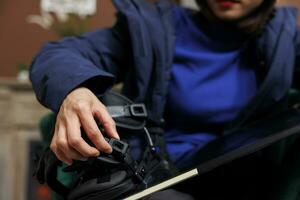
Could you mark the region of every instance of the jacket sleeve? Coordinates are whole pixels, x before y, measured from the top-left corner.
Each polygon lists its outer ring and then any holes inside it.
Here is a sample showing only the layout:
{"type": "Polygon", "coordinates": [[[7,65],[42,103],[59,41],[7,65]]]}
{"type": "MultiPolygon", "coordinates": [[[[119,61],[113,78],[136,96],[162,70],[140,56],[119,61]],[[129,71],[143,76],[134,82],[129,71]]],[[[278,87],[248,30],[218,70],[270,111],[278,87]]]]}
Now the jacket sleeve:
{"type": "Polygon", "coordinates": [[[31,66],[30,73],[30,78],[38,100],[42,104],[57,113],[63,100],[67,95],[71,91],[82,84],[86,85],[95,93],[100,94],[112,86],[115,81],[121,81],[125,71],[130,64],[132,59],[129,32],[125,21],[119,13],[117,16],[118,20],[114,27],[107,29],[99,30],[88,33],[80,37],[69,37],[57,42],[51,42],[45,45],[34,59],[31,66]]]}

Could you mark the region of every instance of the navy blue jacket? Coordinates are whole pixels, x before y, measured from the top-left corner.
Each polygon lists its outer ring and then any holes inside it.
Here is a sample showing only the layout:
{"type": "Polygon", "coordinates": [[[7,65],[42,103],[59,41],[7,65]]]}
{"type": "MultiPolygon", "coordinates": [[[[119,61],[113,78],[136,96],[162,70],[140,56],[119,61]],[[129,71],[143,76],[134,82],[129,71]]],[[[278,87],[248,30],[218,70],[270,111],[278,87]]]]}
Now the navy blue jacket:
{"type": "MultiPolygon", "coordinates": [[[[81,37],[67,38],[63,40],[46,44],[35,58],[32,64],[30,77],[38,99],[45,106],[57,112],[63,100],[70,91],[84,83],[97,94],[101,94],[111,87],[115,82],[124,82],[123,93],[136,102],[144,102],[147,106],[150,118],[156,122],[162,121],[173,58],[175,35],[173,9],[181,9],[173,6],[166,0],[160,0],[156,5],[147,3],[143,0],[113,0],[118,11],[116,24],[111,28],[88,33],[81,37]]],[[[280,8],[273,19],[268,23],[263,34],[255,40],[257,50],[263,52],[267,68],[259,87],[257,95],[240,114],[239,118],[247,119],[256,111],[264,109],[273,105],[284,97],[292,86],[294,78],[300,68],[300,30],[297,26],[296,10],[291,8],[280,8]]]]}

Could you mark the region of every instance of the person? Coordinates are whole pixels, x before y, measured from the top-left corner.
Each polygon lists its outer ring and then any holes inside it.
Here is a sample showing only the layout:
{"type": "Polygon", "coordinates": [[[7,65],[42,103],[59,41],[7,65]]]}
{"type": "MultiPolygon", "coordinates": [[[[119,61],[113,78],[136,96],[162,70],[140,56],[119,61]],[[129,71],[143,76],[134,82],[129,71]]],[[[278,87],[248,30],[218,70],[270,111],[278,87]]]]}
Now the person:
{"type": "MultiPolygon", "coordinates": [[[[200,12],[176,6],[165,0],[160,0],[150,3],[143,0],[114,0],[115,5],[118,11],[116,24],[111,28],[94,31],[79,37],[69,37],[57,42],[51,42],[45,45],[34,59],[29,74],[38,100],[57,114],[55,128],[50,147],[59,160],[69,164],[74,160],[84,160],[89,157],[98,156],[103,152],[109,153],[113,150],[104,139],[103,133],[98,129],[95,118],[104,126],[106,136],[119,139],[122,135],[116,131],[116,126],[105,107],[96,96],[103,94],[115,84],[121,82],[123,83],[122,93],[135,102],[145,103],[151,123],[165,126],[165,138],[170,158],[179,169],[186,169],[190,166],[193,155],[211,141],[221,136],[228,127],[240,127],[255,119],[273,111],[283,105],[290,88],[298,86],[296,77],[300,63],[300,30],[297,26],[296,10],[292,8],[275,8],[275,0],[197,0],[200,12]],[[81,136],[80,127],[85,130],[94,147],[87,144],[81,136]]],[[[217,190],[217,186],[228,188],[222,181],[216,178],[211,191],[217,190]]],[[[240,194],[237,199],[244,198],[236,187],[235,192],[240,194]]]]}

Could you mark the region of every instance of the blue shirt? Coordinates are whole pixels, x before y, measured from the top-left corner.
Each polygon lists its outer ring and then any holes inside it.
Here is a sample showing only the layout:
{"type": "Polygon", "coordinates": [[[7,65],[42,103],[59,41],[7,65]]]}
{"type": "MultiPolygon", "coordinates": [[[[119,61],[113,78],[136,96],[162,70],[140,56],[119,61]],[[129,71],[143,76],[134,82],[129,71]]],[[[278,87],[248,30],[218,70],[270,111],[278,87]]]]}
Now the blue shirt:
{"type": "Polygon", "coordinates": [[[222,130],[206,127],[221,127],[226,123],[233,120],[244,106],[255,96],[257,89],[256,77],[254,69],[248,66],[246,58],[243,54],[243,36],[224,26],[218,24],[206,23],[204,19],[198,14],[188,10],[180,9],[174,14],[177,16],[176,25],[176,46],[167,101],[165,118],[166,120],[166,137],[167,147],[171,158],[179,168],[188,165],[190,157],[209,142],[213,140],[218,136],[217,132],[222,130]]]}

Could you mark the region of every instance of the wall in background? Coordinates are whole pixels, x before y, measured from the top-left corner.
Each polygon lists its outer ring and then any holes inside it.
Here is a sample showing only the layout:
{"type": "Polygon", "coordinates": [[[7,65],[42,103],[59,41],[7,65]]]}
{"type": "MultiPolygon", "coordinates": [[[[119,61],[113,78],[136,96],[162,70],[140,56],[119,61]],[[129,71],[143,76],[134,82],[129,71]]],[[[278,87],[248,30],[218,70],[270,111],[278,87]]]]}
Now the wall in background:
{"type": "MultiPolygon", "coordinates": [[[[0,3],[0,76],[7,76],[12,77],[16,75],[16,64],[25,64],[29,65],[33,56],[34,56],[43,43],[50,40],[56,40],[57,36],[53,32],[42,29],[41,27],[35,24],[30,24],[26,22],[27,16],[40,14],[39,11],[39,0],[1,0],[0,3]]],[[[112,25],[114,21],[114,16],[115,10],[110,0],[97,0],[97,14],[91,18],[88,30],[92,30],[101,27],[107,27],[112,25]]]]}

